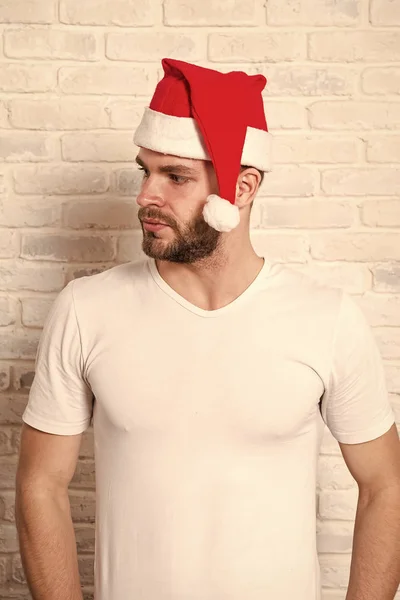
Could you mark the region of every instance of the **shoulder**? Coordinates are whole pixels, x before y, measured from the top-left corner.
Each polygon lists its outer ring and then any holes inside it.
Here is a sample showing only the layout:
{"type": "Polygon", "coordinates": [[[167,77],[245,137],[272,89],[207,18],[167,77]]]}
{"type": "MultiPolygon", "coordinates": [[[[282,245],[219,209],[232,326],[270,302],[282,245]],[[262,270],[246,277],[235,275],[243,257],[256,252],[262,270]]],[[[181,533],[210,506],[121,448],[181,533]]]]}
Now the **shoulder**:
{"type": "Polygon", "coordinates": [[[342,302],[343,297],[347,294],[342,288],[329,284],[304,270],[304,266],[297,269],[295,266],[281,265],[275,265],[276,269],[276,282],[277,292],[280,296],[280,300],[291,307],[291,309],[301,312],[303,310],[308,314],[318,316],[329,315],[330,318],[338,315],[342,302]]]}
{"type": "Polygon", "coordinates": [[[77,278],[69,282],[68,286],[71,286],[74,298],[80,303],[96,302],[97,303],[107,303],[121,296],[121,294],[129,285],[138,286],[148,277],[148,259],[141,259],[139,260],[117,265],[101,272],[77,278]]]}

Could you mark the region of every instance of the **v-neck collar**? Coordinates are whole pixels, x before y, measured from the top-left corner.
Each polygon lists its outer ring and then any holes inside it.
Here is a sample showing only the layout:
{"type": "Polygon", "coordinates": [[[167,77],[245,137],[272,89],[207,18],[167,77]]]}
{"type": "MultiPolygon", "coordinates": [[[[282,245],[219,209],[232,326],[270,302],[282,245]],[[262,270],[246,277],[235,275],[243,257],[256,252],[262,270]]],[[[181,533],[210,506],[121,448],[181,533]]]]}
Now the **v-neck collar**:
{"type": "Polygon", "coordinates": [[[186,309],[199,316],[207,318],[215,318],[231,312],[243,303],[255,290],[258,286],[260,281],[262,281],[271,268],[271,264],[267,261],[265,257],[261,257],[264,258],[264,263],[255,279],[252,282],[238,297],[228,304],[218,309],[212,310],[206,310],[199,307],[190,302],[174,290],[161,276],[158,270],[155,259],[148,259],[148,267],[154,281],[164,292],[186,309]]]}

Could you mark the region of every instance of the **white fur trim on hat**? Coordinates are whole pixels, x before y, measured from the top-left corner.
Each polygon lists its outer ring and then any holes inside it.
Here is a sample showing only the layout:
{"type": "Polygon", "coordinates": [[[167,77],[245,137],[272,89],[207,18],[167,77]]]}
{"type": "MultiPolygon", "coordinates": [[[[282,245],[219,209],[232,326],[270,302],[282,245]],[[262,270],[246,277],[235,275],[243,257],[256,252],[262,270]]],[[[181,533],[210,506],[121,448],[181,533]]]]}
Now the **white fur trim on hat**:
{"type": "MultiPolygon", "coordinates": [[[[142,119],[135,133],[133,142],[137,145],[157,152],[188,158],[207,160],[211,160],[196,121],[192,118],[169,116],[146,107],[142,119]]],[[[269,132],[248,126],[241,161],[242,165],[254,167],[262,171],[271,171],[271,141],[272,137],[269,132]]]]}
{"type": "Polygon", "coordinates": [[[227,200],[215,194],[212,194],[207,197],[207,202],[203,209],[203,215],[206,222],[213,228],[221,232],[227,232],[237,227],[240,221],[240,216],[238,207],[232,204],[227,200]]]}

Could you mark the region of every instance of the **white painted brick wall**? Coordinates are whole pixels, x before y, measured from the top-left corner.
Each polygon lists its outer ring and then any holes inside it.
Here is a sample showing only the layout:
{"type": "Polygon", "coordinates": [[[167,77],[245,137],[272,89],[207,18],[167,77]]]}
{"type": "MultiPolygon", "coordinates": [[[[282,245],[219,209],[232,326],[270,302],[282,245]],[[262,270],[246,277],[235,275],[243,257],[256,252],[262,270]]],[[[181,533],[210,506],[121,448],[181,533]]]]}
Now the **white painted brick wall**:
{"type": "MultiPolygon", "coordinates": [[[[256,250],[274,261],[285,262],[327,284],[341,287],[353,294],[373,328],[384,361],[390,398],[400,421],[400,0],[219,0],[0,0],[0,245],[0,548],[0,598],[26,593],[15,531],[12,490],[19,444],[21,420],[33,374],[35,354],[43,322],[53,300],[68,281],[141,256],[141,233],[135,208],[139,179],[131,163],[136,153],[131,141],[133,132],[161,74],[160,59],[164,56],[176,57],[226,71],[237,69],[266,75],[268,83],[264,96],[268,124],[274,136],[274,172],[267,174],[252,215],[252,238],[256,250]]],[[[326,429],[319,463],[317,532],[325,600],[344,600],[348,578],[357,490],[334,439],[326,429]]],[[[70,499],[76,530],[81,577],[87,600],[93,596],[94,496],[93,434],[91,428],[84,434],[78,467],[71,486],[70,499]],[[92,492],[77,489],[82,485],[92,492]]]]}

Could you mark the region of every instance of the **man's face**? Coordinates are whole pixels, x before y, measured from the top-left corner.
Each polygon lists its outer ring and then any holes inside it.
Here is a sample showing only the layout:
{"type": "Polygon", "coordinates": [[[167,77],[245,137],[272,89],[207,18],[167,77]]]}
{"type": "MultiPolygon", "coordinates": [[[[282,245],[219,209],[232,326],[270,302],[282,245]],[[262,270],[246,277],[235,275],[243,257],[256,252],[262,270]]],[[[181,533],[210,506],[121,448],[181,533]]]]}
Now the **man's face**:
{"type": "Polygon", "coordinates": [[[218,246],[221,233],[210,227],[205,221],[202,213],[208,194],[217,193],[217,184],[214,170],[210,161],[186,159],[160,153],[141,148],[136,160],[143,171],[143,181],[137,200],[139,206],[138,217],[141,222],[143,234],[142,248],[145,254],[155,259],[180,263],[192,263],[212,255],[218,246]],[[146,223],[147,219],[163,222],[164,226],[156,226],[146,223]]]}

